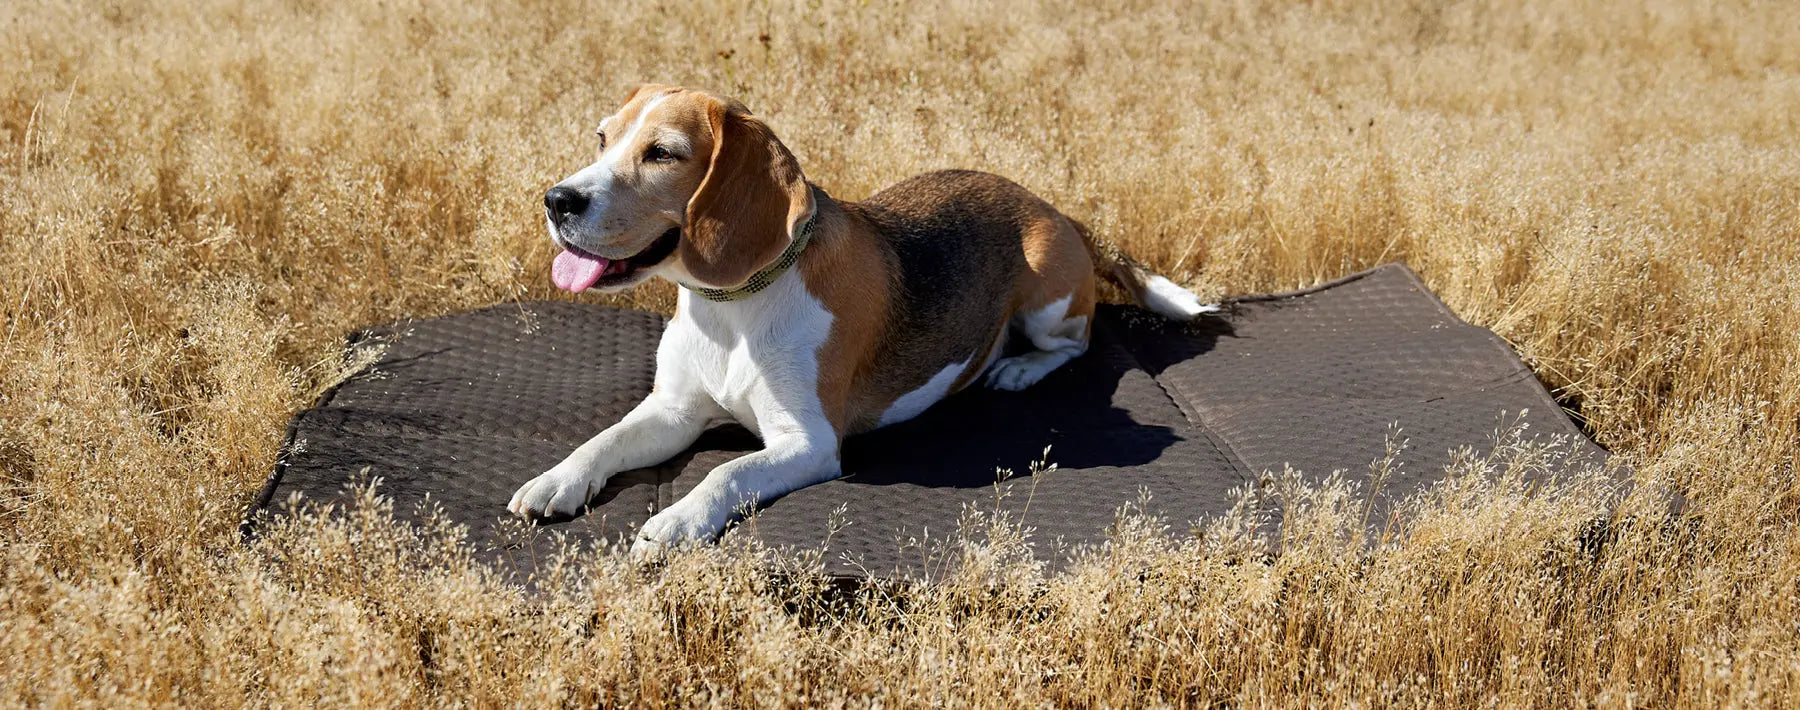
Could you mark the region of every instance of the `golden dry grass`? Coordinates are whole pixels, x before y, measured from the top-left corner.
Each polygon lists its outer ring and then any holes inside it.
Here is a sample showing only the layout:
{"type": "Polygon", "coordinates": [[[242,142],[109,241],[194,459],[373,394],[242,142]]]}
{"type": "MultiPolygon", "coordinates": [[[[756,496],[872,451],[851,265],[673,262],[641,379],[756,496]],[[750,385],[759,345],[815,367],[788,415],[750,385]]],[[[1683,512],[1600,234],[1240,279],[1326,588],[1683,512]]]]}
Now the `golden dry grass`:
{"type": "MultiPolygon", "coordinates": [[[[1795,469],[1800,403],[1800,8],[1789,2],[1410,1],[1017,3],[1003,9],[951,2],[518,4],[30,1],[0,5],[0,691],[6,704],[127,705],[675,705],[1795,705],[1800,699],[1800,543],[1795,469]],[[1366,555],[1336,532],[1353,526],[1358,505],[1340,489],[1290,489],[1308,507],[1273,538],[1279,557],[1252,556],[1255,536],[1229,520],[1177,545],[1127,518],[1114,544],[1063,575],[1040,576],[1006,542],[969,547],[969,572],[936,589],[831,597],[807,574],[776,580],[716,551],[685,556],[661,573],[638,574],[613,553],[585,554],[530,599],[471,562],[451,531],[396,528],[373,498],[346,517],[304,519],[246,550],[233,526],[275,458],[285,420],[335,376],[338,337],[357,326],[552,293],[537,201],[543,188],[585,161],[591,128],[637,81],[706,85],[739,96],[773,123],[815,181],[850,199],[927,168],[971,166],[1012,176],[1159,268],[1213,295],[1290,288],[1404,258],[1466,319],[1501,333],[1647,482],[1683,490],[1694,512],[1665,525],[1645,498],[1596,555],[1573,543],[1596,501],[1581,485],[1528,497],[1503,475],[1531,457],[1467,464],[1458,484],[1415,502],[1420,517],[1401,540],[1366,555]]],[[[656,284],[623,301],[666,308],[672,291],[656,284]]]]}

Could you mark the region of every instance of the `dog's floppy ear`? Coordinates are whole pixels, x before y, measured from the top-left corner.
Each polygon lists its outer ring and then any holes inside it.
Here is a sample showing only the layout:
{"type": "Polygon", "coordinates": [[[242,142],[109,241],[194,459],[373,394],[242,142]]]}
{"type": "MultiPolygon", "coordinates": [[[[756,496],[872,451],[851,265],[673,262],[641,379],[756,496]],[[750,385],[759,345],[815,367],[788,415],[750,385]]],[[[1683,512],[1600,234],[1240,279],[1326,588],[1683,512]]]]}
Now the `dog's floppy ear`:
{"type": "Polygon", "coordinates": [[[686,224],[680,246],[681,263],[691,277],[707,287],[726,288],[738,287],[757,271],[774,261],[789,245],[797,230],[815,211],[815,202],[795,159],[763,122],[752,116],[740,103],[709,101],[708,112],[713,132],[713,149],[708,172],[687,205],[686,224]]]}

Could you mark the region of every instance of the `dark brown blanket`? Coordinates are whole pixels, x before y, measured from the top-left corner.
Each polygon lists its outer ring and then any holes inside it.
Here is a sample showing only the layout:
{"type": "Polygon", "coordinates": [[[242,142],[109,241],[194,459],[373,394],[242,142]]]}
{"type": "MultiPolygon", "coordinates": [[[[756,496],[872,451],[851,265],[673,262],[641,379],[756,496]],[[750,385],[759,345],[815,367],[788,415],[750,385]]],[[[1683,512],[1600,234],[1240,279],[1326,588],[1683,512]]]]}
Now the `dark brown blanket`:
{"type": "MultiPolygon", "coordinates": [[[[1391,503],[1441,477],[1453,448],[1491,449],[1497,429],[1522,417],[1536,435],[1569,435],[1580,455],[1603,458],[1505,343],[1487,330],[1462,323],[1402,265],[1388,265],[1302,292],[1234,300],[1227,316],[1178,325],[1133,308],[1102,307],[1089,352],[1022,393],[975,389],[954,395],[914,420],[847,440],[842,454],[844,477],[776,500],[730,535],[753,535],[767,544],[817,549],[825,543],[835,511],[845,525],[830,536],[827,566],[836,574],[912,574],[931,564],[928,550],[901,541],[951,537],[965,508],[1022,513],[1043,556],[1060,545],[1100,541],[1121,506],[1149,493],[1149,512],[1168,517],[1174,534],[1233,505],[1231,490],[1287,465],[1317,479],[1339,469],[1364,478],[1396,423],[1409,441],[1398,472],[1384,480],[1370,524],[1381,524],[1391,503]],[[1028,467],[1048,446],[1056,471],[1033,478],[1028,467]],[[997,467],[1016,474],[996,488],[997,467]]],[[[537,302],[501,305],[455,316],[399,323],[352,336],[357,347],[386,344],[380,359],[294,418],[290,448],[251,513],[298,491],[315,500],[335,498],[366,467],[405,515],[427,494],[501,562],[529,568],[531,555],[506,547],[519,525],[501,522],[514,489],[626,414],[651,388],[654,351],[665,320],[657,315],[582,304],[537,302]]],[[[755,439],[736,425],[720,425],[673,462],[614,477],[584,518],[558,526],[580,539],[624,534],[690,490],[711,468],[758,446],[755,439]]]]}

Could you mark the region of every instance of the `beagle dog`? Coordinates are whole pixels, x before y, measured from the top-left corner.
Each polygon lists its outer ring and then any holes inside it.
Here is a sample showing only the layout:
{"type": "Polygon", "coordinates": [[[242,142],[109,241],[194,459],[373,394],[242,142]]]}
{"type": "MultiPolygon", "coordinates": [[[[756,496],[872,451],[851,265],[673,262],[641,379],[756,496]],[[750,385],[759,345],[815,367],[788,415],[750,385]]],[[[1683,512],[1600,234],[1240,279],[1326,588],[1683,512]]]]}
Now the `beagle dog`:
{"type": "Polygon", "coordinates": [[[1189,319],[1216,308],[1091,236],[1083,226],[1008,179],[981,172],[941,171],[910,178],[859,203],[839,201],[806,180],[796,160],[766,125],[735,100],[679,87],[648,85],[635,90],[618,112],[600,122],[597,160],[548,190],[544,199],[550,237],[561,250],[550,269],[554,284],[571,292],[620,290],[657,275],[681,285],[675,314],[659,343],[652,393],[617,423],[517,490],[508,510],[526,519],[573,518],[615,473],[662,463],[690,446],[709,423],[729,417],[759,436],[765,448],[714,468],[692,492],[646,521],[632,547],[633,556],[653,555],[674,544],[712,540],[749,508],[840,475],[839,447],[847,436],[906,420],[979,379],[1001,390],[1023,390],[1087,349],[1096,299],[1096,274],[1122,287],[1137,303],[1169,318],[1189,319]],[[1022,353],[1003,357],[1010,341],[1022,353]]]}

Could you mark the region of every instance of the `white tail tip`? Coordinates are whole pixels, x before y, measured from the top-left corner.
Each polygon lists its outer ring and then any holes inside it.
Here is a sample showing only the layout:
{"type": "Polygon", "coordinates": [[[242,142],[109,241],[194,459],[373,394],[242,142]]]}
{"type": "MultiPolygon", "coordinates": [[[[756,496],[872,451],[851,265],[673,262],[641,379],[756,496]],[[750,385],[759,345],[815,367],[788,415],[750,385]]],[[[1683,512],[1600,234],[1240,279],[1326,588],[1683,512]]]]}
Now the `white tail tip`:
{"type": "Polygon", "coordinates": [[[1172,319],[1181,320],[1190,320],[1201,315],[1220,312],[1219,304],[1202,304],[1198,296],[1164,277],[1157,275],[1150,275],[1145,281],[1146,301],[1145,306],[1152,311],[1172,319]]]}

